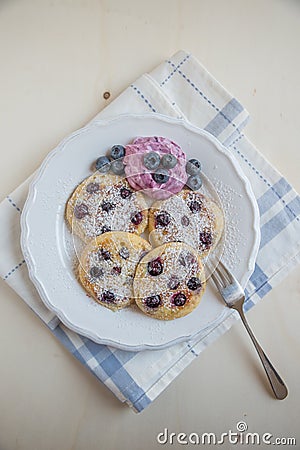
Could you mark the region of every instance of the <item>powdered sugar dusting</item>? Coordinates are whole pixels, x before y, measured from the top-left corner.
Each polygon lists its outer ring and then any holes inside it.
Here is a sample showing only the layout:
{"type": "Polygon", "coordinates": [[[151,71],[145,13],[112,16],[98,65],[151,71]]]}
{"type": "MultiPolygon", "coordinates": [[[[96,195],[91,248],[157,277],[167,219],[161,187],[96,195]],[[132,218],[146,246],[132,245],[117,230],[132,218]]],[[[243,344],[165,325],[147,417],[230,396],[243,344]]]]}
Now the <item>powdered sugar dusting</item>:
{"type": "MultiPolygon", "coordinates": [[[[217,211],[217,205],[213,205],[212,201],[198,192],[183,190],[176,196],[174,196],[162,202],[158,202],[153,205],[154,230],[151,232],[150,237],[151,242],[156,242],[160,244],[172,241],[179,241],[184,242],[197,249],[203,257],[215,246],[220,236],[221,231],[218,227],[217,218],[215,214],[217,211]],[[167,225],[160,225],[158,219],[161,213],[166,213],[170,215],[171,219],[167,225]],[[206,243],[204,237],[207,236],[206,243]]],[[[218,215],[221,216],[221,211],[218,211],[218,215]]]]}
{"type": "Polygon", "coordinates": [[[139,228],[145,229],[147,222],[147,215],[145,212],[147,206],[141,193],[133,192],[125,178],[111,175],[107,177],[97,173],[85,180],[83,184],[76,190],[70,201],[74,213],[72,219],[72,226],[75,232],[78,227],[85,237],[91,238],[99,235],[106,231],[119,231],[136,232],[137,227],[132,221],[133,216],[138,212],[142,212],[142,223],[139,228]],[[81,207],[83,204],[88,213],[81,217],[76,217],[76,208],[81,207]],[[122,197],[121,192],[122,188],[128,190],[129,196],[125,198],[122,197]],[[95,185],[94,191],[89,187],[95,185]]]}
{"type": "Polygon", "coordinates": [[[213,183],[219,196],[223,209],[225,217],[225,236],[224,251],[222,259],[230,270],[241,262],[238,253],[238,249],[245,241],[245,237],[240,230],[239,225],[241,218],[241,211],[236,207],[237,202],[235,200],[237,196],[241,196],[229,185],[218,179],[214,179],[213,183]]]}
{"type": "Polygon", "coordinates": [[[101,244],[96,246],[90,243],[91,249],[87,253],[87,261],[82,262],[85,273],[85,279],[92,287],[94,295],[100,300],[103,292],[106,291],[112,292],[115,296],[114,305],[125,306],[130,303],[133,298],[133,292],[132,285],[137,264],[143,256],[145,251],[148,251],[150,246],[144,239],[135,236],[135,241],[128,238],[126,233],[106,233],[101,244]],[[125,247],[128,251],[126,258],[122,258],[120,254],[125,247]]]}
{"type": "Polygon", "coordinates": [[[193,293],[187,289],[187,282],[193,277],[197,277],[201,278],[203,269],[199,256],[193,249],[185,244],[177,242],[171,242],[150,252],[142,260],[138,268],[134,283],[134,290],[138,298],[145,299],[147,297],[159,294],[162,298],[163,303],[161,307],[167,310],[172,311],[178,309],[171,301],[175,293],[182,292],[189,298],[193,293]],[[147,269],[149,262],[156,258],[160,258],[163,268],[162,273],[157,276],[152,276],[147,269]],[[176,289],[170,289],[170,280],[176,277],[176,289]]]}

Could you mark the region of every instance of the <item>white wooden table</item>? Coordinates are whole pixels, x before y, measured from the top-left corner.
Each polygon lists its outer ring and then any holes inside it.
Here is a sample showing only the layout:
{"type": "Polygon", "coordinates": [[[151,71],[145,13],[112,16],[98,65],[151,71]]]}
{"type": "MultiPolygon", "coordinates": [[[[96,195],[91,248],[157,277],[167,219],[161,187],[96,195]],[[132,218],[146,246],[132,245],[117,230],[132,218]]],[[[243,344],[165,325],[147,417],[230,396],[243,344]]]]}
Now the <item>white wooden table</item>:
{"type": "MultiPolygon", "coordinates": [[[[84,124],[142,73],[149,70],[182,47],[193,53],[225,87],[235,94],[250,112],[252,119],[246,130],[247,135],[299,192],[299,144],[300,62],[299,53],[300,31],[300,2],[291,0],[184,0],[98,0],[3,0],[0,4],[0,137],[1,171],[0,183],[2,199],[37,168],[45,156],[63,137],[84,124]],[[112,93],[109,100],[102,98],[105,91],[112,93]]],[[[300,448],[299,418],[300,414],[300,329],[299,324],[300,266],[274,289],[247,316],[263,346],[289,386],[290,396],[283,402],[273,400],[256,354],[240,323],[203,353],[157,400],[140,415],[136,415],[121,403],[68,353],[10,288],[0,281],[0,352],[1,356],[0,385],[0,450],[48,450],[149,449],[160,448],[155,436],[165,428],[172,432],[213,432],[219,435],[230,430],[236,431],[237,421],[246,421],[249,431],[263,434],[268,431],[276,437],[295,437],[298,441],[296,448],[300,448]]],[[[237,445],[224,444],[222,448],[242,448],[237,445]]],[[[174,443],[171,448],[182,448],[182,444],[174,443]]]]}

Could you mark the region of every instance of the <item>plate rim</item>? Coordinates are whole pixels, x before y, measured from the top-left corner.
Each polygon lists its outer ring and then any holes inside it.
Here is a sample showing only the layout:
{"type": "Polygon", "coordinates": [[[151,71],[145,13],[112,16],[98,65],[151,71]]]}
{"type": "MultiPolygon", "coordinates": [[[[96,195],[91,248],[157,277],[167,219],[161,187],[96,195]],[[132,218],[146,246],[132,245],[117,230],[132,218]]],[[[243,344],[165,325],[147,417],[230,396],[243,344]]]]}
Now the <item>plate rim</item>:
{"type": "Polygon", "coordinates": [[[235,157],[216,137],[206,131],[194,125],[182,118],[176,118],[157,113],[135,114],[129,114],[122,114],[104,119],[98,118],[94,119],[83,127],[76,130],[72,133],[64,138],[55,148],[48,153],[35,173],[30,183],[28,193],[21,215],[21,236],[20,240],[22,252],[27,265],[30,279],[33,283],[46,307],[55,314],[64,325],[71,330],[79,334],[87,337],[97,343],[114,347],[119,349],[128,351],[161,350],[182,342],[193,340],[209,329],[216,327],[226,318],[231,311],[225,308],[215,321],[210,322],[208,326],[201,328],[198,332],[179,337],[165,343],[156,345],[146,343],[135,345],[123,344],[117,341],[105,338],[99,338],[90,331],[81,328],[70,322],[63,312],[52,305],[37,273],[34,258],[30,251],[29,240],[30,227],[28,223],[28,216],[31,204],[35,197],[37,190],[37,185],[44,173],[50,160],[69,143],[79,135],[95,127],[103,126],[107,126],[114,122],[120,121],[124,119],[133,119],[140,120],[153,119],[171,124],[176,124],[191,132],[202,135],[212,142],[216,147],[220,151],[229,159],[244,187],[251,204],[253,213],[252,215],[253,219],[252,227],[254,234],[254,243],[248,265],[248,270],[242,277],[240,283],[244,289],[254,270],[260,243],[260,220],[259,211],[256,199],[253,192],[251,184],[235,157]]]}

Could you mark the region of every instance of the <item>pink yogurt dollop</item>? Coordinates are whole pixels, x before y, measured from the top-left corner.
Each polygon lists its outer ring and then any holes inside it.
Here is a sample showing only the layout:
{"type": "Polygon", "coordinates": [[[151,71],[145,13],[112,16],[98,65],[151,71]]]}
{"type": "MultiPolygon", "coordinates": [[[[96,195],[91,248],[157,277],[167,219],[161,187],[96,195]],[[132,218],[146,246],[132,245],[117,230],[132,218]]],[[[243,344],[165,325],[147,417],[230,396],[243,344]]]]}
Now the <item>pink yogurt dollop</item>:
{"type": "Polygon", "coordinates": [[[179,145],[167,138],[153,136],[155,137],[139,137],[134,140],[133,143],[125,147],[126,152],[124,159],[126,177],[130,185],[137,190],[142,190],[148,195],[156,199],[166,199],[182,190],[187,180],[186,167],[186,156],[179,145]],[[145,167],[143,160],[145,154],[152,151],[157,152],[161,157],[164,154],[173,154],[177,159],[177,163],[174,168],[168,170],[170,178],[165,184],[159,184],[155,182],[152,176],[153,172],[145,167]]]}

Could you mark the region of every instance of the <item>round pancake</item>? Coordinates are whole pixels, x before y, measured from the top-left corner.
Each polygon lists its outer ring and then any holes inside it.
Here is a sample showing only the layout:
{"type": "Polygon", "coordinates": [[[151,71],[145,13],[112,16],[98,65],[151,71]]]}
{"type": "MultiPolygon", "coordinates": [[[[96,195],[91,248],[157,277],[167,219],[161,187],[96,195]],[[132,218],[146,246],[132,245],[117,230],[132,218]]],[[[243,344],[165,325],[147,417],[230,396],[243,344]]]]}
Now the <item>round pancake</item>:
{"type": "Polygon", "coordinates": [[[166,200],[155,202],[150,209],[149,214],[149,225],[150,241],[153,246],[158,246],[164,243],[173,241],[184,242],[198,250],[201,258],[207,257],[209,253],[215,249],[221,237],[224,227],[224,218],[221,210],[213,200],[198,192],[194,192],[185,188],[178,194],[173,196],[166,200]]]}
{"type": "Polygon", "coordinates": [[[137,265],[140,260],[151,248],[150,244],[144,239],[132,233],[122,232],[107,232],[90,241],[85,248],[80,258],[79,269],[79,279],[82,285],[89,294],[98,302],[102,305],[112,310],[122,309],[134,302],[133,295],[133,279],[137,265]]]}
{"type": "Polygon", "coordinates": [[[206,287],[205,274],[201,260],[197,251],[184,243],[178,242],[169,242],[152,250],[142,258],[137,267],[133,283],[133,287],[136,304],[146,314],[154,318],[162,320],[170,320],[182,317],[193,311],[198,305],[206,287]]]}
{"type": "Polygon", "coordinates": [[[109,174],[102,174],[97,172],[84,180],[75,190],[68,201],[66,208],[66,219],[73,233],[80,237],[83,241],[87,242],[91,239],[108,231],[124,231],[134,233],[139,235],[144,231],[147,226],[148,218],[148,210],[142,193],[137,192],[133,190],[125,178],[117,175],[109,174]]]}

